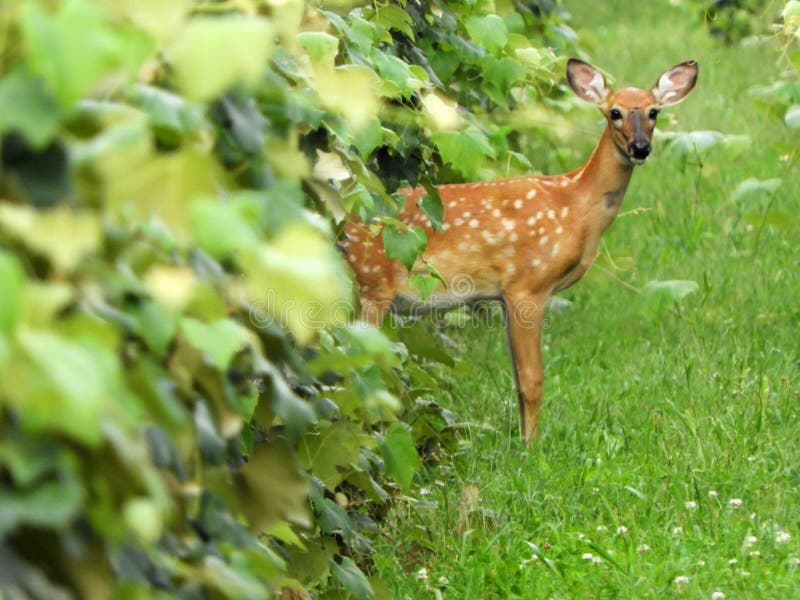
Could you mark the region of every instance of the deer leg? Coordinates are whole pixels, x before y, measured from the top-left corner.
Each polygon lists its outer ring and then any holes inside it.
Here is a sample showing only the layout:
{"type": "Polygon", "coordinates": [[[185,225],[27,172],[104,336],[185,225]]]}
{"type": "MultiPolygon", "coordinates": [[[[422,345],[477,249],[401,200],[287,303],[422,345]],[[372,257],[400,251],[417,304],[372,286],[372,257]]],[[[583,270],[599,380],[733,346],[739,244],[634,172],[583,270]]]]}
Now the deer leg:
{"type": "Polygon", "coordinates": [[[506,294],[505,299],[506,327],[513,366],[519,403],[521,434],[527,443],[537,437],[538,415],[543,387],[543,372],[541,352],[541,332],[546,295],[521,295],[515,296],[506,294]]]}

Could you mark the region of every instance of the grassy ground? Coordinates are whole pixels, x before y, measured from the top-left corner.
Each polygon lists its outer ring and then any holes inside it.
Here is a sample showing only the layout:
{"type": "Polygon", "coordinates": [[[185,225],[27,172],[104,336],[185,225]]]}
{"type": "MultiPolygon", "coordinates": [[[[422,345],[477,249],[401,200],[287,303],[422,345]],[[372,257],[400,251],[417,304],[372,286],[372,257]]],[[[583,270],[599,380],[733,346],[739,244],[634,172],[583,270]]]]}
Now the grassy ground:
{"type": "Polygon", "coordinates": [[[566,313],[551,313],[545,339],[546,375],[541,440],[533,451],[525,453],[517,437],[517,410],[503,332],[495,328],[458,334],[473,375],[452,374],[454,395],[444,402],[470,423],[463,451],[423,474],[425,495],[396,507],[389,520],[376,563],[394,598],[548,598],[652,598],[676,595],[700,598],[787,598],[800,596],[800,456],[797,408],[800,400],[798,236],[795,202],[798,181],[794,161],[796,134],[757,109],[747,89],[777,80],[776,49],[757,45],[726,47],[716,44],[686,12],[665,2],[567,1],[584,39],[593,43],[591,61],[609,70],[620,82],[649,86],[665,68],[691,57],[700,61],[701,77],[693,96],[662,119],[667,130],[710,129],[751,136],[749,149],[721,148],[687,164],[662,150],[636,172],[622,211],[643,208],[620,218],[607,234],[602,258],[586,279],[564,295],[574,304],[566,313]],[[760,228],[765,199],[733,200],[735,186],[748,177],[783,179],[770,208],[792,215],[793,223],[760,228]],[[656,311],[639,291],[649,280],[694,280],[700,287],[678,310],[656,311]]]}

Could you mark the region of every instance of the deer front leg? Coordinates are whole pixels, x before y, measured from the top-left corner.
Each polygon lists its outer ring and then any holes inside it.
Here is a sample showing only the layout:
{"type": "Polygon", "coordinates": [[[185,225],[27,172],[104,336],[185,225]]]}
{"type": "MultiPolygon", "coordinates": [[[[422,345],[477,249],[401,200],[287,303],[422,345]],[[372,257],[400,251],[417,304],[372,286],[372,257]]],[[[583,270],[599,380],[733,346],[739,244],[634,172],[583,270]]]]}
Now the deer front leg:
{"type": "Polygon", "coordinates": [[[538,415],[543,387],[543,371],[541,353],[541,332],[546,295],[505,294],[506,325],[519,402],[521,433],[527,444],[537,436],[538,415]]]}

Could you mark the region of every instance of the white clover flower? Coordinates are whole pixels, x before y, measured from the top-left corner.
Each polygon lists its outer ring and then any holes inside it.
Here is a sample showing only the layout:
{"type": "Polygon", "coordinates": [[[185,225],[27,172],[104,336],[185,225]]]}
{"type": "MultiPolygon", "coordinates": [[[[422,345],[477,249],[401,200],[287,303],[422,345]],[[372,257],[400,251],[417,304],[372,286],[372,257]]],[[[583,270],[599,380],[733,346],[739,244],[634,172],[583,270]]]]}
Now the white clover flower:
{"type": "Polygon", "coordinates": [[[728,561],[728,563],[729,565],[734,566],[737,564],[738,564],[738,560],[735,558],[733,558],[728,561]]]}
{"type": "Polygon", "coordinates": [[[598,487],[594,487],[593,486],[592,491],[594,494],[598,494],[600,492],[600,488],[598,487]]]}
{"type": "Polygon", "coordinates": [[[591,561],[593,564],[598,565],[602,563],[602,559],[600,557],[594,556],[591,561]]]}
{"type": "Polygon", "coordinates": [[[594,558],[593,554],[587,552],[582,555],[582,559],[585,560],[590,561],[594,558]]]}
{"type": "Polygon", "coordinates": [[[439,585],[444,586],[446,586],[450,584],[449,579],[445,576],[440,576],[437,581],[439,585]]]}
{"type": "Polygon", "coordinates": [[[728,505],[734,510],[738,509],[742,506],[743,502],[741,499],[737,498],[733,498],[728,501],[728,505]]]}
{"type": "Polygon", "coordinates": [[[787,544],[792,540],[791,536],[788,532],[780,531],[776,534],[775,541],[776,544],[787,544]]]}
{"type": "Polygon", "coordinates": [[[698,560],[697,565],[703,567],[701,566],[706,566],[706,561],[702,559],[700,560],[698,560]]]}
{"type": "Polygon", "coordinates": [[[752,463],[756,461],[757,460],[756,456],[748,456],[747,460],[752,463]]]}
{"type": "Polygon", "coordinates": [[[623,526],[619,526],[616,531],[617,534],[619,535],[623,535],[627,534],[628,530],[627,527],[623,526]]]}
{"type": "Polygon", "coordinates": [[[676,536],[679,536],[683,534],[683,529],[681,526],[677,526],[672,529],[672,534],[676,536]]]}
{"type": "Polygon", "coordinates": [[[596,527],[596,531],[599,532],[604,532],[608,530],[607,526],[603,525],[599,525],[596,527]]]}
{"type": "Polygon", "coordinates": [[[714,498],[718,497],[718,492],[714,490],[710,490],[708,493],[708,495],[710,498],[714,498]]]}
{"type": "Polygon", "coordinates": [[[749,571],[741,570],[740,572],[739,570],[739,575],[744,578],[747,578],[751,576],[751,574],[749,571]]]}
{"type": "Polygon", "coordinates": [[[644,544],[640,544],[637,548],[637,552],[641,554],[645,553],[651,550],[651,548],[649,545],[642,543],[644,544]]]}
{"type": "Polygon", "coordinates": [[[693,510],[697,508],[697,503],[691,500],[684,503],[685,508],[689,510],[693,510]]]}
{"type": "Polygon", "coordinates": [[[417,580],[422,581],[428,581],[428,573],[427,569],[423,567],[419,569],[416,575],[417,580]]]}
{"type": "Polygon", "coordinates": [[[682,585],[689,583],[690,579],[688,576],[682,575],[680,576],[676,576],[674,580],[674,584],[679,586],[682,585]]]}
{"type": "Polygon", "coordinates": [[[758,538],[756,536],[750,535],[745,538],[745,546],[749,548],[758,542],[758,538]]]}
{"type": "Polygon", "coordinates": [[[758,518],[756,513],[751,513],[749,516],[749,520],[754,521],[758,518]]]}
{"type": "Polygon", "coordinates": [[[800,566],[800,558],[796,557],[793,557],[789,558],[788,563],[787,563],[790,568],[795,568],[799,566],[800,566]]]}
{"type": "Polygon", "coordinates": [[[717,590],[713,592],[712,591],[711,597],[710,595],[711,600],[722,600],[727,596],[721,591],[717,590]]]}
{"type": "Polygon", "coordinates": [[[760,551],[756,550],[754,550],[749,552],[749,556],[755,558],[757,558],[761,556],[761,555],[760,551]]]}

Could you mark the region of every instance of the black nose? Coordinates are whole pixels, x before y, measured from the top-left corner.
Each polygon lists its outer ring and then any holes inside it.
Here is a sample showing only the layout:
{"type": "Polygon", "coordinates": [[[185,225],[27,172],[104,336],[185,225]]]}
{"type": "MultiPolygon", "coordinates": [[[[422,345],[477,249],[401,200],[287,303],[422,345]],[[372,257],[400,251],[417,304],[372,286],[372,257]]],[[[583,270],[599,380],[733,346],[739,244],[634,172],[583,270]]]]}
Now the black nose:
{"type": "Polygon", "coordinates": [[[645,140],[641,141],[635,141],[631,142],[630,147],[630,151],[633,158],[640,159],[646,159],[651,151],[651,146],[649,142],[645,140]]]}

